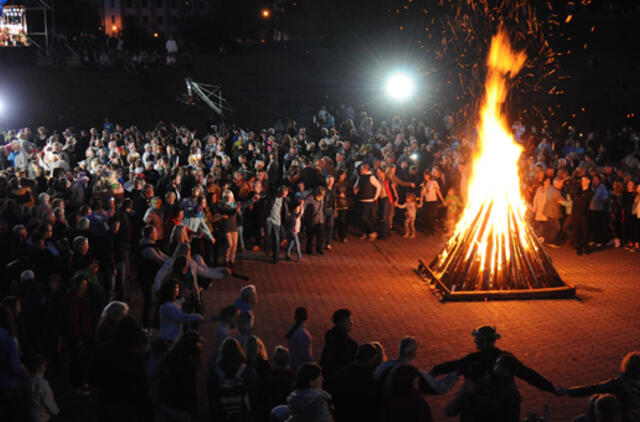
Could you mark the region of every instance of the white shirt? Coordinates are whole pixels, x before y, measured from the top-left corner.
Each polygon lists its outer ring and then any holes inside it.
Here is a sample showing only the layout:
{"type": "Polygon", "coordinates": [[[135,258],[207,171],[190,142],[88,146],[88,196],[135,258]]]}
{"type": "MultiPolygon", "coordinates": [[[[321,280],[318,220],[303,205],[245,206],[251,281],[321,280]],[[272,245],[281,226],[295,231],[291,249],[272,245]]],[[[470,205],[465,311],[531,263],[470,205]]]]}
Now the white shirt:
{"type": "Polygon", "coordinates": [[[433,180],[430,180],[423,183],[422,188],[422,198],[427,202],[434,202],[438,200],[437,192],[440,190],[439,185],[437,181],[433,180]]]}
{"type": "Polygon", "coordinates": [[[169,39],[166,43],[166,49],[168,53],[173,54],[178,52],[178,47],[176,41],[173,39],[169,39]]]}

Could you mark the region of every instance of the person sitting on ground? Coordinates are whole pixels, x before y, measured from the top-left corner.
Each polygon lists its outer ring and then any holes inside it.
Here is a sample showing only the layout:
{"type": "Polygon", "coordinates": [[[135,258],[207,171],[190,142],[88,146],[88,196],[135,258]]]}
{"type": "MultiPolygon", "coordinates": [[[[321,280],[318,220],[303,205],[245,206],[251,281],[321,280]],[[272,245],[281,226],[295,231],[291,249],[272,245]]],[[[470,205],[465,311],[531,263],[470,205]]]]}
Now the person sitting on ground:
{"type": "Polygon", "coordinates": [[[640,421],[640,351],[634,351],[626,354],[621,363],[619,375],[597,384],[569,388],[564,391],[569,397],[577,397],[588,396],[597,393],[603,394],[608,393],[614,394],[617,398],[620,404],[623,422],[640,421]]]}

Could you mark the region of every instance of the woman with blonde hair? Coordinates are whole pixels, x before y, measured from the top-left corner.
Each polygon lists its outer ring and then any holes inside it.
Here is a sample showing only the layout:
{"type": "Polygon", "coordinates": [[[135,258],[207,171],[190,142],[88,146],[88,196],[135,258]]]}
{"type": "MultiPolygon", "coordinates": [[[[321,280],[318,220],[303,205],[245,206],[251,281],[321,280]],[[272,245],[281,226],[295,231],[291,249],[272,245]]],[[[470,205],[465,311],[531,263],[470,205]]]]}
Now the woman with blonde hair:
{"type": "Polygon", "coordinates": [[[225,190],[222,194],[222,201],[218,208],[218,212],[222,215],[222,219],[220,221],[220,229],[226,239],[225,262],[226,266],[231,267],[233,266],[236,258],[238,243],[238,224],[237,220],[238,212],[238,207],[235,201],[233,192],[229,190],[225,190]]]}

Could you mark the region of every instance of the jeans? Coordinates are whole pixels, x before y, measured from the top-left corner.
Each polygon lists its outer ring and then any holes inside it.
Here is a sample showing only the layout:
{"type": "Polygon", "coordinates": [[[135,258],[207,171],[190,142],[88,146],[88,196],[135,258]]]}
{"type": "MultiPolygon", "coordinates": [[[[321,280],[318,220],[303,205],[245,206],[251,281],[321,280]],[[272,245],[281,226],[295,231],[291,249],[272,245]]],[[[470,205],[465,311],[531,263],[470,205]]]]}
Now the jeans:
{"type": "Polygon", "coordinates": [[[240,225],[238,225],[237,228],[238,237],[237,241],[241,250],[244,250],[245,248],[244,237],[244,227],[240,225]]]}
{"type": "Polygon", "coordinates": [[[369,235],[375,231],[375,202],[360,202],[361,208],[361,219],[363,224],[364,230],[364,234],[369,235]]]}
{"type": "Polygon", "coordinates": [[[289,238],[289,243],[287,251],[286,256],[290,258],[291,256],[291,252],[295,244],[297,255],[299,259],[302,257],[301,249],[300,248],[299,233],[290,233],[289,238]]]}
{"type": "Polygon", "coordinates": [[[267,251],[268,242],[271,241],[271,246],[273,254],[273,259],[276,260],[278,259],[280,250],[280,239],[281,225],[277,225],[272,223],[271,221],[267,220],[265,226],[265,251],[267,251]]]}
{"type": "Polygon", "coordinates": [[[335,225],[334,210],[333,208],[329,208],[325,210],[325,246],[330,245],[333,239],[334,227],[335,225]]]}

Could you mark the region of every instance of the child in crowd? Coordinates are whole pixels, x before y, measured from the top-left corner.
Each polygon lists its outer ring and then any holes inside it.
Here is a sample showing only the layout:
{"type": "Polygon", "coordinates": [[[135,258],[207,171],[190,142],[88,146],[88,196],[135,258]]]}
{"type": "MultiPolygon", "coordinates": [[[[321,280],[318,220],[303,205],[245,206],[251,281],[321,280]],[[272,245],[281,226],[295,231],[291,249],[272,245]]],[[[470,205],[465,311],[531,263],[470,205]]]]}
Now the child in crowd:
{"type": "Polygon", "coordinates": [[[451,187],[448,190],[445,200],[446,205],[447,209],[446,214],[446,221],[445,225],[446,231],[450,237],[453,233],[454,227],[459,214],[463,207],[463,203],[457,194],[455,188],[451,187]]]}
{"type": "Polygon", "coordinates": [[[406,194],[406,200],[404,204],[395,203],[395,207],[405,209],[405,218],[404,222],[405,230],[404,238],[415,238],[415,222],[418,208],[421,208],[423,204],[421,201],[417,201],[417,197],[415,193],[410,192],[406,194]]]}
{"type": "Polygon", "coordinates": [[[32,420],[38,422],[45,422],[50,420],[52,416],[59,415],[60,411],[55,400],[53,392],[48,382],[44,377],[47,367],[47,362],[44,356],[36,355],[33,359],[30,370],[29,383],[29,387],[31,395],[31,412],[32,420]]]}

